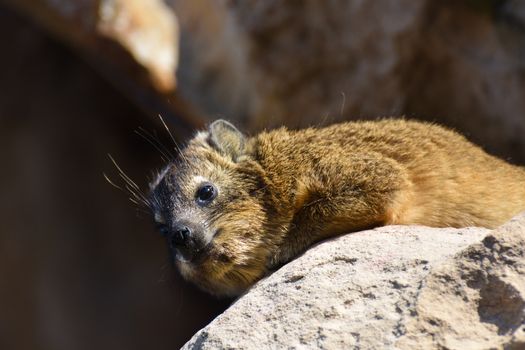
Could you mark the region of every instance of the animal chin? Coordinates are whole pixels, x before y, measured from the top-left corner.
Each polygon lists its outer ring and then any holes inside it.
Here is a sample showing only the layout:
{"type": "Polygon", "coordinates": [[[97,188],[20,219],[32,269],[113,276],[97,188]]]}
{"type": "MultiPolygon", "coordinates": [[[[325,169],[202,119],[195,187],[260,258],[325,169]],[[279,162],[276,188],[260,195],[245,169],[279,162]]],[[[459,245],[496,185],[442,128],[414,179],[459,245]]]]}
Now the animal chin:
{"type": "Polygon", "coordinates": [[[210,251],[212,247],[212,241],[206,245],[206,246],[191,254],[191,256],[187,256],[180,251],[177,247],[174,251],[174,258],[178,265],[186,265],[197,266],[203,263],[209,255],[210,251]]]}
{"type": "Polygon", "coordinates": [[[184,257],[182,253],[178,250],[176,250],[174,256],[176,261],[180,262],[181,263],[191,263],[193,259],[193,258],[184,257]]]}

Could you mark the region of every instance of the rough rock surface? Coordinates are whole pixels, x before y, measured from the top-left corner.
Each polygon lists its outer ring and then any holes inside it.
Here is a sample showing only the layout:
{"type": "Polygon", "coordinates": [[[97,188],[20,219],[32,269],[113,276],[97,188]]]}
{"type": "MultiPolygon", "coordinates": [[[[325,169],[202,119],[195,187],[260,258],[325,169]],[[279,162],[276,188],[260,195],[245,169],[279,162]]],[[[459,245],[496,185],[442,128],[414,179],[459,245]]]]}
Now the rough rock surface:
{"type": "Polygon", "coordinates": [[[481,243],[472,245],[453,258],[445,262],[442,266],[436,267],[424,281],[415,301],[415,308],[410,308],[411,312],[415,311],[415,315],[407,317],[404,323],[406,327],[405,334],[398,343],[399,347],[409,349],[417,348],[480,349],[496,348],[515,349],[525,349],[525,212],[486,236],[481,243]]]}
{"type": "Polygon", "coordinates": [[[525,263],[525,213],[495,231],[479,228],[451,229],[392,226],[347,235],[320,244],[258,283],[246,294],[237,300],[229,309],[200,331],[185,345],[184,349],[245,348],[357,348],[364,349],[387,348],[447,348],[451,349],[482,348],[520,348],[524,347],[525,263]]]}

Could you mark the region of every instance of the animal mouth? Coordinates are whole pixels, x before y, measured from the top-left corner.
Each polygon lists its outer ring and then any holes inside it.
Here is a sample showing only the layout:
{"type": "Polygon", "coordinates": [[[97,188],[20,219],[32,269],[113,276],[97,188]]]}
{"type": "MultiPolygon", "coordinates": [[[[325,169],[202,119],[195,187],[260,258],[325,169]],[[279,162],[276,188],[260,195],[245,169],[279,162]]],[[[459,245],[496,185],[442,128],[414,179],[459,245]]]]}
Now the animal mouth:
{"type": "Polygon", "coordinates": [[[213,241],[222,231],[222,229],[216,229],[212,235],[210,241],[204,246],[198,249],[194,250],[190,252],[185,252],[183,249],[175,248],[174,253],[175,260],[181,263],[185,264],[198,265],[202,264],[204,260],[208,257],[213,246],[213,241]]]}
{"type": "Polygon", "coordinates": [[[175,258],[178,262],[185,263],[190,263],[193,261],[194,257],[185,256],[179,249],[176,249],[174,254],[175,258]]]}
{"type": "Polygon", "coordinates": [[[186,264],[197,265],[202,264],[205,259],[209,256],[209,253],[212,247],[212,241],[205,246],[199,249],[194,251],[189,255],[182,253],[179,249],[175,249],[175,258],[178,262],[186,264]]]}

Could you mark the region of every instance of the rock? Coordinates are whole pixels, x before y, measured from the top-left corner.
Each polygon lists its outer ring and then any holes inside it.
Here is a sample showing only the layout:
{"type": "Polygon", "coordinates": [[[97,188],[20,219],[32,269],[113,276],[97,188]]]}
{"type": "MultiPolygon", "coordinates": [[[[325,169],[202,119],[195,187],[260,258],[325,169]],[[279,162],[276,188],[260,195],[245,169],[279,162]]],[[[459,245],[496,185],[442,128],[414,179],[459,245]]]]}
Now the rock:
{"type": "Polygon", "coordinates": [[[405,83],[402,94],[406,96],[403,112],[410,116],[415,116],[449,125],[467,134],[470,139],[486,148],[492,153],[511,158],[515,162],[525,163],[525,117],[525,77],[522,73],[525,67],[525,2],[517,0],[494,1],[490,0],[476,1],[463,1],[430,2],[421,23],[416,52],[405,73],[405,83]]]}
{"type": "Polygon", "coordinates": [[[305,2],[257,1],[225,1],[201,0],[195,1],[171,0],[180,20],[182,38],[181,59],[178,76],[180,92],[211,115],[221,114],[255,129],[284,124],[291,126],[318,124],[322,119],[334,121],[362,115],[384,115],[386,111],[401,111],[405,97],[401,94],[403,81],[398,71],[411,59],[414,46],[413,42],[425,1],[382,1],[371,3],[360,1],[305,2]]]}
{"type": "Polygon", "coordinates": [[[221,315],[199,332],[185,345],[185,349],[244,348],[356,348],[365,349],[388,348],[446,348],[455,349],[500,347],[519,348],[524,346],[525,264],[525,213],[493,232],[483,228],[445,229],[418,227],[389,226],[347,235],[321,243],[258,283],[221,315]]]}
{"type": "MultiPolygon", "coordinates": [[[[175,73],[178,61],[178,42],[179,36],[177,20],[174,13],[166,6],[162,0],[104,0],[100,1],[90,0],[75,1],[53,0],[8,0],[7,3],[25,12],[61,39],[91,55],[106,59],[114,64],[116,68],[129,65],[131,60],[127,61],[112,50],[107,50],[107,41],[120,45],[134,62],[144,68],[148,73],[155,87],[162,92],[172,91],[175,86],[175,73]]],[[[128,74],[134,76],[133,70],[129,69],[128,74]]]]}
{"type": "Polygon", "coordinates": [[[175,88],[175,74],[178,61],[179,35],[177,21],[174,12],[166,6],[162,0],[105,0],[98,2],[99,8],[98,15],[97,31],[103,35],[114,40],[127,49],[136,61],[148,70],[154,83],[160,91],[169,91],[175,88]]]}
{"type": "Polygon", "coordinates": [[[472,245],[442,265],[435,268],[424,281],[415,301],[414,315],[408,317],[404,323],[406,327],[405,334],[398,343],[398,347],[407,349],[420,348],[473,349],[503,348],[508,349],[525,349],[525,213],[486,236],[481,243],[472,245]]]}
{"type": "Polygon", "coordinates": [[[430,120],[454,127],[496,155],[513,158],[515,162],[525,162],[525,98],[525,80],[523,75],[525,51],[525,3],[517,0],[441,1],[399,1],[379,0],[371,2],[357,0],[284,2],[275,0],[259,1],[170,0],[177,12],[181,27],[181,59],[178,74],[179,92],[206,114],[214,118],[221,116],[241,123],[253,130],[285,124],[291,127],[324,124],[341,120],[398,116],[430,120]]]}
{"type": "MultiPolygon", "coordinates": [[[[151,114],[169,113],[193,127],[200,127],[207,121],[221,117],[237,122],[248,132],[285,124],[290,127],[325,124],[342,120],[368,119],[389,116],[401,116],[438,122],[455,128],[492,153],[519,163],[525,163],[525,98],[525,77],[525,2],[516,0],[400,1],[379,0],[371,2],[352,0],[285,2],[274,0],[261,1],[165,0],[93,0],[72,1],[60,0],[5,0],[12,6],[22,9],[47,29],[74,46],[92,61],[106,60],[109,66],[101,70],[103,75],[122,88],[135,101],[147,106],[151,114]],[[174,92],[176,68],[177,88],[174,92]]],[[[189,128],[179,134],[187,136],[189,128]]]]}
{"type": "Polygon", "coordinates": [[[163,0],[83,0],[79,1],[57,0],[6,0],[5,5],[12,7],[39,25],[43,29],[71,47],[100,73],[123,93],[151,116],[161,115],[171,123],[173,133],[182,140],[190,136],[194,129],[203,127],[204,119],[191,105],[181,99],[175,90],[176,82],[175,75],[179,58],[179,35],[178,22],[174,12],[163,0]]]}

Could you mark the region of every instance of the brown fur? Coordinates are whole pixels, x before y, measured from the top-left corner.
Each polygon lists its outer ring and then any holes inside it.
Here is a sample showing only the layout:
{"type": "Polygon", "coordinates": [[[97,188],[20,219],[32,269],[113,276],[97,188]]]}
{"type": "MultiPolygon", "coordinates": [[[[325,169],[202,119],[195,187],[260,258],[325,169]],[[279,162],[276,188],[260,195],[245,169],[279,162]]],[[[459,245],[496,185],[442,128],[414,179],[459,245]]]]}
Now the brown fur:
{"type": "Polygon", "coordinates": [[[525,208],[525,170],[489,155],[457,133],[432,124],[401,120],[385,120],[373,122],[356,122],[339,124],[328,127],[291,131],[284,128],[262,133],[246,139],[231,124],[221,121],[213,123],[209,131],[199,133],[181,153],[180,159],[169,166],[152,186],[153,209],[158,220],[168,224],[179,216],[190,218],[204,227],[208,244],[203,258],[195,263],[177,261],[178,268],[184,277],[215,295],[235,295],[242,292],[272,269],[292,259],[316,242],[335,235],[388,224],[415,224],[439,227],[482,226],[492,228],[501,224],[525,208]],[[198,208],[194,202],[197,183],[202,178],[213,183],[218,187],[218,196],[208,207],[198,208]]]}

